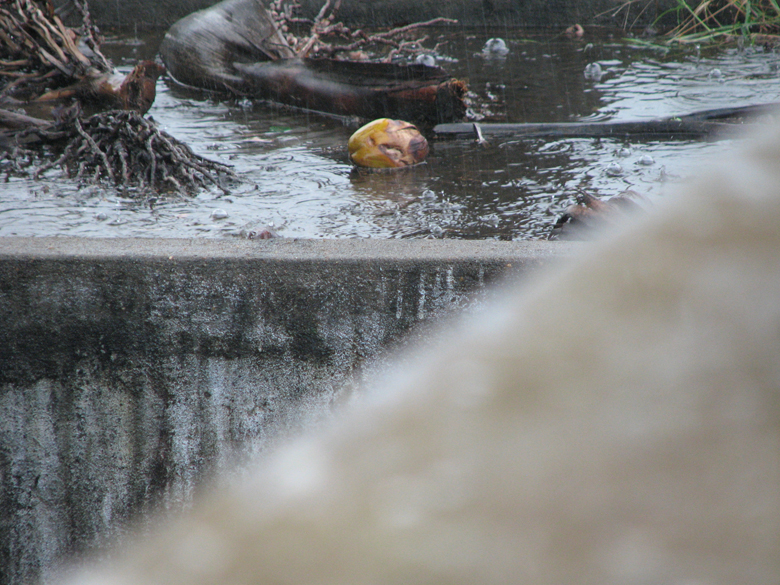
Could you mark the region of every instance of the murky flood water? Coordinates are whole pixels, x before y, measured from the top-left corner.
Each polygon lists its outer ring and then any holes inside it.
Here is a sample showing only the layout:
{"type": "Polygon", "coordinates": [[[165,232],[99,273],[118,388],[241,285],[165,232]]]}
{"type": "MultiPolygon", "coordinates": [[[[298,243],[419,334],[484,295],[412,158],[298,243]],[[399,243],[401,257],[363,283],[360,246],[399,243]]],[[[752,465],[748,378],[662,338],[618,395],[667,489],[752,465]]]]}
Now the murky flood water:
{"type": "MultiPolygon", "coordinates": [[[[652,199],[665,196],[669,185],[691,176],[702,159],[733,147],[733,141],[650,141],[629,143],[610,139],[493,138],[486,147],[469,140],[434,140],[427,163],[409,170],[389,172],[356,171],[348,162],[346,142],[354,127],[320,115],[185,90],[161,78],[155,104],[149,113],[164,129],[189,145],[199,154],[231,165],[246,181],[231,188],[230,195],[208,190],[194,198],[134,199],[109,188],[82,187],[52,171],[39,183],[14,178],[0,186],[0,236],[19,235],[139,236],[148,237],[249,237],[267,227],[284,237],[326,238],[345,237],[427,237],[545,239],[557,215],[574,200],[578,188],[602,197],[632,189],[652,199]]],[[[444,43],[438,63],[457,77],[467,78],[472,91],[489,104],[490,121],[531,122],[644,119],[690,113],[697,110],[779,101],[778,53],[760,48],[669,48],[607,34],[575,40],[556,34],[519,30],[436,32],[431,38],[444,43]],[[504,37],[510,52],[504,57],[485,57],[481,50],[487,38],[504,37]],[[597,62],[602,73],[585,77],[586,67],[597,62]]],[[[109,39],[103,50],[122,70],[129,70],[138,59],[154,57],[161,36],[136,40],[132,34],[109,39]]]]}

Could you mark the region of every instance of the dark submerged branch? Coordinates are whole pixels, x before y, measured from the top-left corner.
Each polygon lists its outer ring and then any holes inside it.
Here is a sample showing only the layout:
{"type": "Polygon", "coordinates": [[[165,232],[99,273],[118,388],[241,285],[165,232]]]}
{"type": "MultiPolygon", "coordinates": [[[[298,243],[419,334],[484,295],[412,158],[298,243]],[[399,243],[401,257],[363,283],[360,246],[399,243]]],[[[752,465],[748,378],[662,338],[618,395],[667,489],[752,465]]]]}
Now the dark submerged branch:
{"type": "Polygon", "coordinates": [[[441,137],[470,137],[477,138],[477,131],[487,136],[534,136],[592,138],[610,137],[617,138],[633,137],[690,138],[698,138],[734,130],[739,124],[752,122],[755,117],[775,113],[780,109],[780,103],[707,110],[677,117],[652,120],[589,123],[585,122],[557,123],[495,123],[485,124],[463,123],[448,123],[436,125],[432,130],[441,137]]]}

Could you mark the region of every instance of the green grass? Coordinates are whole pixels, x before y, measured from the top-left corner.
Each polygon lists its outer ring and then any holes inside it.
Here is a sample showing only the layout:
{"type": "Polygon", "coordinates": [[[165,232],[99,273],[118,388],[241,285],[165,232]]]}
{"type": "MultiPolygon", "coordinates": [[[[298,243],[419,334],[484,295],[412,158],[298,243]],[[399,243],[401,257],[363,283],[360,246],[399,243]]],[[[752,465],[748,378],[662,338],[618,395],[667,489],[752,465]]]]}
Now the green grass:
{"type": "Polygon", "coordinates": [[[777,0],[702,0],[695,3],[684,0],[677,0],[677,5],[671,9],[678,17],[678,26],[669,33],[670,38],[679,42],[704,42],[722,39],[739,38],[754,41],[766,36],[777,36],[780,32],[780,7],[777,0]]]}
{"type": "MultiPolygon", "coordinates": [[[[677,25],[666,34],[670,40],[682,43],[702,42],[741,39],[750,42],[780,42],[780,0],[675,0],[675,4],[658,17],[656,22],[669,20],[670,16],[675,18],[677,25]]],[[[638,4],[649,6],[652,0],[626,0],[622,7],[638,4]]]]}

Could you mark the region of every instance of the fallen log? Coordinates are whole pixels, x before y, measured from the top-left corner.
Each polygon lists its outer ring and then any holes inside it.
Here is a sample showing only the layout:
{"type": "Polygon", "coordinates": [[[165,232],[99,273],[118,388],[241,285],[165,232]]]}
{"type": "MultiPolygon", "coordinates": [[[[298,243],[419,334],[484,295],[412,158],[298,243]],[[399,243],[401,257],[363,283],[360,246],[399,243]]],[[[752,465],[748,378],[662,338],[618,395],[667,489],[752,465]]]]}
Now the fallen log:
{"type": "Polygon", "coordinates": [[[401,66],[387,63],[357,62],[316,59],[291,59],[263,63],[235,64],[236,70],[243,74],[244,82],[251,94],[288,105],[345,116],[356,116],[369,119],[392,117],[417,123],[424,126],[447,120],[462,119],[466,113],[462,98],[466,91],[465,82],[451,79],[441,68],[419,65],[401,66]]]}
{"type": "Polygon", "coordinates": [[[259,0],[226,0],[204,10],[197,11],[174,23],[166,33],[160,47],[160,54],[171,77],[180,83],[209,90],[236,93],[246,93],[243,76],[235,69],[234,64],[239,63],[247,64],[278,59],[291,59],[296,56],[285,39],[277,30],[272,19],[259,0]]]}
{"type": "Polygon", "coordinates": [[[398,118],[426,126],[463,119],[466,107],[462,99],[466,90],[465,82],[453,79],[442,68],[415,65],[305,58],[298,57],[278,30],[271,16],[259,0],[226,0],[209,8],[192,14],[174,24],[166,34],[159,51],[171,77],[184,85],[274,101],[282,104],[344,116],[357,116],[363,118],[398,118]]]}

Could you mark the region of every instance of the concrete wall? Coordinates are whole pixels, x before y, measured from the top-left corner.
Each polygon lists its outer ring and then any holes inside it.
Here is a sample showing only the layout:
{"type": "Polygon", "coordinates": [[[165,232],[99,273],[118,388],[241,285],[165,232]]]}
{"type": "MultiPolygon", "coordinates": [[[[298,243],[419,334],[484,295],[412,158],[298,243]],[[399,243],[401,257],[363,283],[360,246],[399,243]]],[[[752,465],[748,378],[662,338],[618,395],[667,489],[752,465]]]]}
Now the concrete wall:
{"type": "Polygon", "coordinates": [[[523,273],[569,253],[571,247],[562,243],[337,240],[333,241],[96,240],[0,238],[0,585],[20,584],[44,576],[64,557],[118,537],[126,520],[155,506],[180,507],[204,475],[232,459],[237,449],[256,452],[287,431],[326,413],[330,404],[344,398],[343,386],[390,347],[413,337],[422,325],[464,308],[484,294],[484,285],[507,273],[523,273]]]}
{"type": "MultiPolygon", "coordinates": [[[[666,8],[675,4],[674,0],[645,0],[626,6],[624,0],[382,0],[343,0],[338,17],[349,25],[370,26],[382,26],[426,20],[440,16],[458,19],[465,26],[565,26],[578,22],[582,24],[622,25],[635,23],[641,26],[653,21],[666,8]]],[[[213,5],[215,0],[90,0],[89,5],[94,21],[102,26],[134,26],[160,28],[167,27],[180,18],[192,12],[213,5]]],[[[301,0],[306,16],[312,17],[323,4],[323,0],[301,0]]]]}

